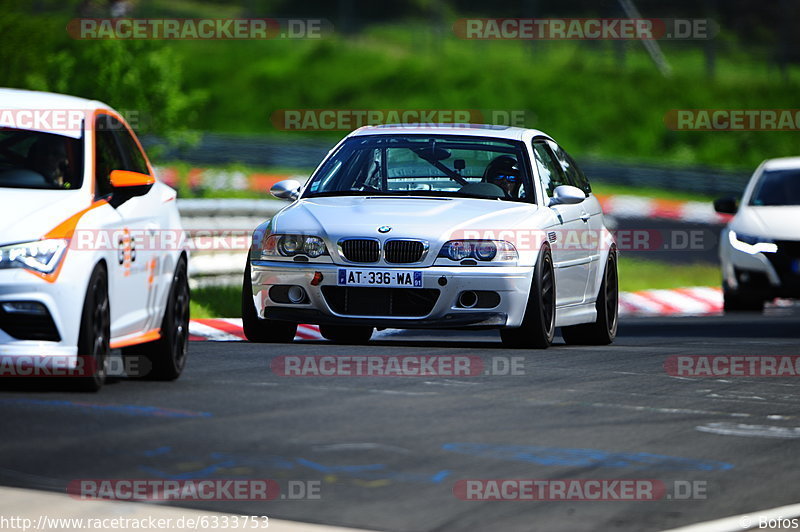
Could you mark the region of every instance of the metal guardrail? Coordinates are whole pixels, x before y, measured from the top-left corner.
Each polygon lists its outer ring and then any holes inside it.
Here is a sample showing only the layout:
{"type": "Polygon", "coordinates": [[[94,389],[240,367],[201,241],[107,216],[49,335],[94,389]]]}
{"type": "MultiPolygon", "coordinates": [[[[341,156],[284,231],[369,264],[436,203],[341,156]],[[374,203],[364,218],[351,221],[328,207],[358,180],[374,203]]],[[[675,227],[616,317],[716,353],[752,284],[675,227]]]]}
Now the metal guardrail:
{"type": "Polygon", "coordinates": [[[194,287],[211,285],[240,284],[247,257],[248,239],[254,229],[288,204],[286,202],[273,200],[229,199],[177,199],[177,205],[181,216],[184,229],[188,234],[191,251],[189,265],[190,284],[194,287]]]}
{"type": "MultiPolygon", "coordinates": [[[[179,160],[201,165],[208,164],[241,163],[257,166],[275,166],[301,168],[315,167],[335,144],[336,139],[310,139],[306,137],[276,137],[212,134],[204,134],[197,146],[169,149],[162,156],[162,160],[179,160]]],[[[739,172],[703,167],[676,167],[642,164],[631,164],[589,159],[582,161],[582,167],[591,180],[604,183],[641,187],[675,189],[685,192],[721,196],[741,195],[750,176],[750,172],[739,172]]],[[[146,135],[143,139],[144,144],[164,146],[163,140],[146,135]]]]}

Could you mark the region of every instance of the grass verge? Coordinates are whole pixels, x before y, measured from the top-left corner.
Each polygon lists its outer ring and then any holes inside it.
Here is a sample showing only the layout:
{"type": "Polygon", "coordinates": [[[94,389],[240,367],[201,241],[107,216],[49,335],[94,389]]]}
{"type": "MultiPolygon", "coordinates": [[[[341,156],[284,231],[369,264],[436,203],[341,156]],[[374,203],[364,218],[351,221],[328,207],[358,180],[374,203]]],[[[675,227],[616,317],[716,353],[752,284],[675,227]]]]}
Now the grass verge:
{"type": "Polygon", "coordinates": [[[719,266],[711,264],[701,263],[685,265],[678,265],[664,262],[633,259],[621,257],[619,261],[620,291],[636,291],[654,289],[669,289],[696,286],[707,286],[718,287],[721,282],[721,274],[719,266]]]}

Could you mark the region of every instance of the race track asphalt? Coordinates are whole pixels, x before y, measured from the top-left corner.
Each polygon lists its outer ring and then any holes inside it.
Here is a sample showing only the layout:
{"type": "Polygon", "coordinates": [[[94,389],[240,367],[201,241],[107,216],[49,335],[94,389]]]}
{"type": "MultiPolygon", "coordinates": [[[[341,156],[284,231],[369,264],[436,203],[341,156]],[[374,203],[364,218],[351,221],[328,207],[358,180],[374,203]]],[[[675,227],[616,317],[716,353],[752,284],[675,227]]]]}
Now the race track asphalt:
{"type": "Polygon", "coordinates": [[[800,379],[757,377],[704,378],[671,376],[663,364],[672,355],[800,355],[800,310],[772,309],[768,315],[625,320],[614,345],[600,348],[557,345],[543,352],[503,349],[495,332],[418,332],[386,337],[364,346],[333,345],[326,342],[299,342],[283,345],[192,342],[188,367],[179,381],[169,383],[114,379],[98,394],[79,394],[5,379],[0,392],[0,483],[4,485],[62,492],[74,479],[275,479],[286,498],[269,501],[181,501],[170,505],[371,529],[401,531],[520,530],[574,531],[605,530],[656,530],[799,502],[797,459],[800,442],[800,379]],[[464,501],[453,495],[459,480],[506,479],[654,479],[665,486],[666,495],[657,501],[464,501]],[[451,377],[279,376],[274,370],[276,357],[299,355],[365,356],[374,355],[475,356],[498,374],[451,377]],[[517,375],[502,374],[506,363],[519,362],[517,375]],[[318,498],[302,497],[301,490],[318,490],[318,498]],[[687,485],[696,490],[684,499],[687,485]]]}

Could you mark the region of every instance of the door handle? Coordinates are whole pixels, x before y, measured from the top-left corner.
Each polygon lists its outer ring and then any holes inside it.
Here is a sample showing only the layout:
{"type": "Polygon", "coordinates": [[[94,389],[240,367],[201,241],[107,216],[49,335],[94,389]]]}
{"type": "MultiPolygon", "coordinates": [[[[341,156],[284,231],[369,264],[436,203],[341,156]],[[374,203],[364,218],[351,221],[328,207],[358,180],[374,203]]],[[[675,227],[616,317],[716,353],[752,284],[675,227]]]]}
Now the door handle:
{"type": "Polygon", "coordinates": [[[590,218],[590,214],[583,212],[585,213],[581,213],[580,218],[583,222],[587,223],[588,222],[590,218]]]}

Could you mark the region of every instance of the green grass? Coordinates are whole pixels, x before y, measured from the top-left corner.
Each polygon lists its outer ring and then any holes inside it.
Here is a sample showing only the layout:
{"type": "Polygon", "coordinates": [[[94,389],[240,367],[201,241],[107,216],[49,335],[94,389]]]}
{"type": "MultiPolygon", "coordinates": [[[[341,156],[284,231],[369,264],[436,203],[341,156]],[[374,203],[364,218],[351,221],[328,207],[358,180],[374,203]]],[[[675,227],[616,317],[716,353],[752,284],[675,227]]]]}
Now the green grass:
{"type": "MultiPolygon", "coordinates": [[[[639,42],[627,43],[625,65],[617,64],[612,43],[548,42],[462,41],[447,33],[437,42],[423,26],[402,26],[374,27],[353,38],[334,37],[317,40],[252,42],[174,42],[174,51],[182,57],[187,86],[203,87],[208,98],[193,127],[204,130],[250,133],[276,132],[270,118],[279,109],[460,109],[525,111],[525,126],[538,127],[550,133],[578,158],[590,156],[610,160],[662,162],[677,165],[698,164],[750,170],[766,157],[797,154],[798,132],[677,132],[666,127],[664,117],[672,109],[794,109],[800,81],[800,68],[792,65],[785,79],[759,51],[743,52],[722,37],[715,79],[707,78],[701,45],[687,47],[685,43],[662,43],[663,51],[675,70],[671,78],[662,77],[639,42]]],[[[310,132],[315,138],[339,139],[345,132],[310,132]]],[[[285,134],[302,138],[309,133],[290,132],[285,134]]]]}
{"type": "MultiPolygon", "coordinates": [[[[636,291],[650,289],[665,289],[698,286],[719,286],[721,277],[719,268],[714,265],[701,264],[689,265],[677,265],[653,261],[643,261],[622,257],[619,261],[620,291],[636,291]]],[[[191,290],[191,318],[231,318],[240,316],[241,290],[240,286],[228,286],[224,287],[208,287],[191,290]]]]}
{"type": "MultiPolygon", "coordinates": [[[[54,9],[46,14],[26,0],[13,0],[0,14],[0,28],[11,45],[0,49],[0,85],[48,90],[101,99],[121,110],[139,110],[147,127],[167,135],[183,128],[196,132],[280,134],[291,139],[309,135],[334,141],[347,131],[310,132],[281,132],[270,120],[277,111],[289,109],[412,110],[479,110],[488,119],[491,111],[522,111],[523,125],[548,131],[579,159],[589,157],[614,161],[667,163],[673,165],[706,165],[751,171],[765,158],[796,154],[800,132],[684,132],[669,130],[664,121],[668,111],[679,109],[796,109],[800,75],[798,63],[779,70],[767,46],[745,48],[724,32],[716,38],[716,75],[708,78],[703,42],[659,42],[674,72],[670,77],[661,76],[640,42],[461,40],[449,28],[459,15],[453,12],[438,33],[423,21],[371,26],[352,36],[337,34],[318,39],[125,41],[71,39],[63,28],[74,15],[79,0],[43,2],[54,9]],[[619,47],[624,48],[624,61],[620,61],[619,47]]],[[[235,16],[247,10],[220,2],[181,0],[142,2],[141,16],[235,16]]]]}
{"type": "Polygon", "coordinates": [[[202,318],[232,318],[241,316],[241,286],[235,286],[207,287],[195,289],[191,291],[191,305],[190,307],[191,317],[195,319],[202,318]]]}
{"type": "Polygon", "coordinates": [[[621,257],[619,261],[619,279],[621,291],[636,291],[652,289],[666,289],[696,286],[719,286],[721,282],[721,275],[720,268],[716,265],[699,263],[690,265],[678,265],[656,261],[648,261],[621,257]]]}

